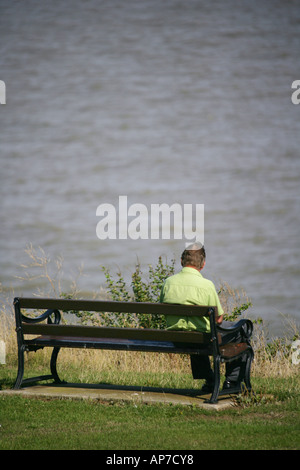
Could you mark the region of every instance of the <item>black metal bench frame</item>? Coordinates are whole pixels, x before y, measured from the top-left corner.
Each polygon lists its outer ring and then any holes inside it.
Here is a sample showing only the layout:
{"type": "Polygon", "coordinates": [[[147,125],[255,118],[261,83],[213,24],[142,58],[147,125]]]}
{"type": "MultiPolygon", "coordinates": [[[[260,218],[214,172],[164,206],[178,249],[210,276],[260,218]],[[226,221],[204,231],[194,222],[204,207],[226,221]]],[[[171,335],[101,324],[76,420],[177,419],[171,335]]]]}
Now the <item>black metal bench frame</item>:
{"type": "Polygon", "coordinates": [[[251,363],[253,358],[253,350],[247,337],[251,336],[253,326],[251,320],[241,320],[229,328],[219,328],[216,323],[217,308],[204,306],[133,302],[53,299],[15,297],[14,302],[18,349],[18,371],[14,389],[19,389],[25,385],[45,380],[53,379],[55,383],[64,383],[58,376],[56,363],[60,348],[83,348],[171,353],[208,355],[213,357],[214,388],[208,402],[217,404],[219,396],[223,394],[220,390],[220,363],[233,361],[243,355],[247,357],[246,363],[245,384],[246,390],[251,391],[250,374],[251,363]],[[209,317],[211,333],[203,333],[196,331],[182,331],[135,328],[125,328],[60,324],[61,318],[60,311],[67,312],[73,311],[142,313],[147,314],[170,315],[209,317]],[[53,347],[50,363],[51,374],[23,379],[24,371],[24,353],[44,348],[53,347]],[[222,345],[221,332],[232,332],[242,330],[248,332],[242,343],[233,343],[222,345]],[[28,316],[22,313],[22,309],[38,311],[45,310],[45,312],[34,317],[28,316]]]}

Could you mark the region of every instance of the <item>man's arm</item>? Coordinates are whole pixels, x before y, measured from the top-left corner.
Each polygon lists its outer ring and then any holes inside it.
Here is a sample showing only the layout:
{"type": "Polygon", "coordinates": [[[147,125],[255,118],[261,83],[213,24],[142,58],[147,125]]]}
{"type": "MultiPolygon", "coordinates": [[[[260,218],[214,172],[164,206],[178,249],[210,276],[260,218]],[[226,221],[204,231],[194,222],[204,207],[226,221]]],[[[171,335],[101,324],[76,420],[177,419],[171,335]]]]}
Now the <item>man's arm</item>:
{"type": "MultiPolygon", "coordinates": [[[[215,304],[219,315],[215,318],[216,324],[221,325],[223,321],[224,315],[224,311],[220,302],[220,300],[215,287],[213,284],[214,292],[214,297],[213,304],[215,304]]],[[[211,303],[210,305],[212,305],[211,303]]]]}

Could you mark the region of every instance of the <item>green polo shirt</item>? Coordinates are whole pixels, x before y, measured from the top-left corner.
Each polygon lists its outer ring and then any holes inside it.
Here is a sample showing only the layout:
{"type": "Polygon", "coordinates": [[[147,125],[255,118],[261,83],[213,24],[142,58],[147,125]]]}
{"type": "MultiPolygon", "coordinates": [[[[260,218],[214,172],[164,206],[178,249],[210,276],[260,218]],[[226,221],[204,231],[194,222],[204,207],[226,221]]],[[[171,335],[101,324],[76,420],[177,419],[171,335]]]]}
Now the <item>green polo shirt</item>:
{"type": "MultiPolygon", "coordinates": [[[[224,313],[221,305],[213,282],[204,278],[198,270],[190,267],[184,267],[179,273],[167,278],[162,288],[160,298],[160,302],[165,303],[196,305],[214,306],[218,308],[218,314],[221,315],[224,313]]],[[[184,317],[169,315],[166,317],[167,329],[184,330],[196,330],[209,333],[210,329],[209,319],[205,317],[188,316],[184,317]]]]}

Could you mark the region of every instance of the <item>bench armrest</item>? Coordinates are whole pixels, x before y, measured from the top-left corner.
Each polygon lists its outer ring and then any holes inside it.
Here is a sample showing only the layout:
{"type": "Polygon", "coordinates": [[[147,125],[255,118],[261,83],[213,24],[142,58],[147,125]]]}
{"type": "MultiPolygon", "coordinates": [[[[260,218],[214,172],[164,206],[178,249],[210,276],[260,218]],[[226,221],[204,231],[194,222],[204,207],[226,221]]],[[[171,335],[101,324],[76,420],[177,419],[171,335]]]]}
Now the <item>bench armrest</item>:
{"type": "Polygon", "coordinates": [[[251,320],[247,319],[242,319],[235,323],[234,323],[230,326],[225,328],[218,325],[216,326],[217,332],[222,334],[240,332],[242,339],[247,342],[250,338],[252,334],[253,330],[253,324],[251,320]]]}
{"type": "Polygon", "coordinates": [[[21,318],[23,322],[28,323],[38,323],[43,321],[47,319],[47,323],[50,324],[54,323],[55,324],[59,324],[61,319],[61,315],[59,310],[49,309],[48,310],[39,316],[34,318],[25,316],[24,314],[21,314],[21,318]],[[53,322],[50,315],[54,314],[54,320],[53,322]]]}

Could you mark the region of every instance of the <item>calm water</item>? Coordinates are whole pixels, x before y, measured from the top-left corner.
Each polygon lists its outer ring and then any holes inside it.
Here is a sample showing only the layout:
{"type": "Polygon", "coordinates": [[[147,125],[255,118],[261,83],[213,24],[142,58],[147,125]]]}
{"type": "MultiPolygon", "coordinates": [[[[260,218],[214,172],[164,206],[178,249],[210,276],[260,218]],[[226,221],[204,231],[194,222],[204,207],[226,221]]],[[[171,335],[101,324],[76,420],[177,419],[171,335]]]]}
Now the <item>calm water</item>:
{"type": "Polygon", "coordinates": [[[28,261],[24,251],[29,243],[43,248],[53,260],[61,254],[64,259],[63,279],[68,283],[82,263],[85,275],[78,283],[85,293],[97,290],[105,282],[100,265],[111,266],[112,273],[120,269],[125,277],[131,273],[138,258],[143,266],[157,261],[160,254],[179,259],[183,247],[181,240],[99,240],[96,236],[96,208],[103,203],[118,204],[119,195],[128,195],[128,204],[143,203],[149,208],[152,203],[204,204],[207,265],[203,274],[217,283],[222,279],[235,287],[244,288],[253,301],[253,314],[266,318],[271,332],[278,333],[281,327],[281,312],[299,319],[300,256],[299,229],[300,195],[299,185],[300,167],[299,143],[300,127],[300,107],[291,103],[291,82],[300,79],[300,1],[242,1],[152,0],[54,1],[48,2],[0,0],[0,79],[5,81],[7,89],[6,104],[0,106],[1,209],[0,280],[5,287],[14,287],[15,294],[32,294],[40,284],[37,280],[22,282],[14,277],[25,274],[20,264],[28,261]]]}

